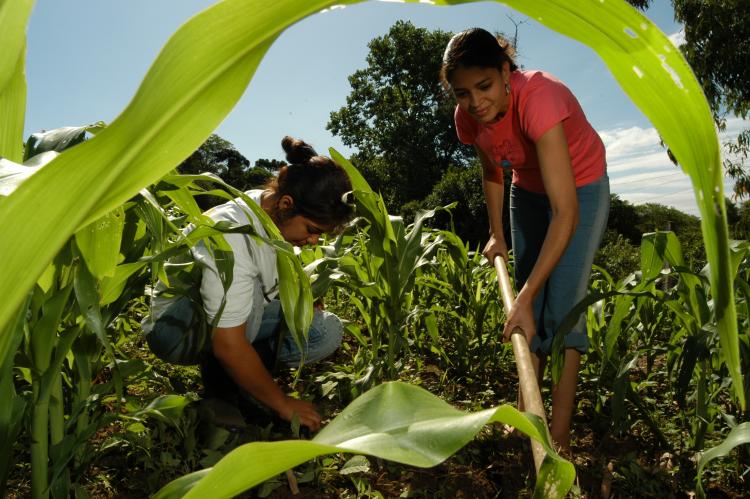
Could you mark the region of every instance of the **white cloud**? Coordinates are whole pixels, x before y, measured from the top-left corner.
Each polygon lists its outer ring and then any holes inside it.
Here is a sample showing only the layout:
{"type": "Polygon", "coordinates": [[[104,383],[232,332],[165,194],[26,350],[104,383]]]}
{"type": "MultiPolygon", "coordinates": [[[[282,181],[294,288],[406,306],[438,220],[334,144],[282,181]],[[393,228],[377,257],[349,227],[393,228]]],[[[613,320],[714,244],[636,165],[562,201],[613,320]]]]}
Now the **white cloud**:
{"type": "Polygon", "coordinates": [[[726,125],[724,130],[719,132],[719,136],[722,142],[733,139],[741,132],[749,128],[750,128],[750,120],[744,119],[737,117],[731,117],[726,120],[726,125]]]}
{"type": "Polygon", "coordinates": [[[678,48],[685,43],[685,34],[684,29],[680,29],[679,31],[668,36],[669,40],[678,48]]]}
{"type": "MultiPolygon", "coordinates": [[[[688,178],[681,170],[674,168],[671,172],[667,173],[662,171],[627,174],[611,179],[610,185],[614,189],[626,189],[636,187],[648,186],[653,189],[654,187],[667,185],[671,186],[675,186],[679,183],[688,183],[688,178]]],[[[610,170],[610,177],[612,175],[610,170]]]]}
{"type": "Polygon", "coordinates": [[[607,149],[608,169],[611,177],[614,174],[622,174],[637,171],[637,172],[650,171],[654,173],[664,173],[665,165],[669,166],[671,171],[680,171],[678,167],[671,163],[664,147],[657,150],[633,150],[627,154],[610,154],[607,149]]]}
{"type": "Polygon", "coordinates": [[[658,147],[659,141],[659,136],[657,132],[654,128],[642,128],[635,126],[628,128],[620,128],[602,131],[599,132],[606,148],[608,157],[633,154],[636,151],[645,148],[653,148],[655,143],[658,147]]]}
{"type": "MultiPolygon", "coordinates": [[[[675,208],[686,213],[699,216],[699,212],[689,177],[677,166],[670,161],[665,147],[661,145],[658,132],[653,128],[643,128],[636,126],[599,131],[607,150],[608,172],[610,179],[611,191],[617,194],[623,199],[635,204],[654,202],[675,208]]],[[[721,141],[735,137],[743,129],[750,127],[750,121],[734,118],[727,120],[726,131],[720,134],[721,141]]],[[[730,179],[725,179],[724,186],[725,195],[731,194],[732,185],[730,179]]]]}

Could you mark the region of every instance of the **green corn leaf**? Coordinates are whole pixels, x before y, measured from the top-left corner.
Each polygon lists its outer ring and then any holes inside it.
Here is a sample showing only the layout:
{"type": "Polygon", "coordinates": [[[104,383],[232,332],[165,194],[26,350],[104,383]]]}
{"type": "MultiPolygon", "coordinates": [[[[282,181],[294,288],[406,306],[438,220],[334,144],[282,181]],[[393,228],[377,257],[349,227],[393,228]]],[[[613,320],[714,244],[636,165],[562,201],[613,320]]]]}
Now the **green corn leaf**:
{"type": "Polygon", "coordinates": [[[0,158],[0,199],[4,196],[8,196],[17,189],[19,185],[38,171],[42,167],[57,157],[58,153],[54,152],[48,152],[33,157],[21,164],[6,159],[0,158]]]}
{"type": "Polygon", "coordinates": [[[359,171],[352,165],[350,161],[333,148],[328,148],[332,159],[346,171],[351,181],[353,190],[362,192],[373,193],[373,191],[369,184],[359,171]]]}
{"type": "Polygon", "coordinates": [[[712,460],[726,455],[739,445],[750,443],[750,422],[745,422],[738,425],[732,429],[726,439],[720,444],[706,451],[701,453],[698,463],[696,482],[696,486],[698,497],[705,498],[705,492],[701,484],[702,474],[705,466],[712,460]]]}
{"type": "Polygon", "coordinates": [[[0,155],[8,158],[13,161],[21,161],[23,154],[23,135],[26,101],[25,59],[22,53],[18,58],[16,66],[11,72],[11,77],[5,86],[0,88],[0,155]]]}
{"type": "Polygon", "coordinates": [[[146,407],[133,413],[133,417],[144,419],[150,417],[154,417],[172,425],[177,426],[185,408],[194,401],[192,398],[180,395],[171,394],[160,396],[151,401],[146,407]]]}
{"type": "Polygon", "coordinates": [[[43,132],[38,132],[31,135],[26,142],[24,160],[48,151],[61,152],[68,148],[85,141],[87,132],[96,132],[100,130],[106,125],[102,122],[92,125],[75,127],[64,127],[43,132]]]}
{"type": "Polygon", "coordinates": [[[617,296],[615,300],[615,310],[609,322],[609,327],[606,334],[605,341],[605,350],[607,359],[611,359],[613,355],[615,346],[622,329],[622,322],[629,314],[635,297],[631,295],[626,294],[617,296]]]}
{"type": "Polygon", "coordinates": [[[684,265],[680,246],[678,240],[673,232],[660,231],[660,232],[645,233],[642,237],[641,248],[641,270],[644,281],[652,279],[659,275],[663,267],[665,260],[671,263],[674,262],[678,265],[684,265]]]}
{"type": "Polygon", "coordinates": [[[112,275],[104,278],[100,282],[100,295],[101,293],[100,305],[104,306],[112,303],[120,297],[129,278],[148,264],[148,261],[140,261],[138,262],[127,263],[116,266],[112,275]]]}
{"type": "Polygon", "coordinates": [[[731,267],[731,274],[733,278],[736,278],[741,264],[747,257],[750,252],[750,241],[744,240],[734,240],[730,241],[731,267]]]}
{"type": "Polygon", "coordinates": [[[195,198],[187,188],[183,187],[178,189],[161,191],[169,198],[186,214],[193,217],[200,217],[203,211],[199,206],[195,198]]]}
{"type": "Polygon", "coordinates": [[[89,270],[97,280],[113,276],[120,257],[120,249],[125,217],[124,209],[119,207],[75,233],[76,244],[89,270]]]}
{"type": "MultiPolygon", "coordinates": [[[[111,358],[115,358],[114,350],[107,334],[102,316],[100,305],[100,297],[96,279],[92,274],[84,261],[77,264],[73,284],[76,300],[80,310],[81,315],[87,328],[94,334],[111,358]]],[[[117,389],[117,393],[122,393],[122,380],[119,373],[115,368],[115,385],[117,389]]],[[[60,350],[64,353],[68,350],[60,350]]]]}
{"type": "Polygon", "coordinates": [[[400,279],[405,280],[412,275],[418,266],[419,259],[425,254],[427,247],[423,245],[422,236],[423,233],[422,228],[425,221],[433,217],[439,209],[432,209],[418,212],[414,222],[407,235],[396,239],[399,243],[398,268],[400,279]]]}
{"type": "Polygon", "coordinates": [[[542,443],[548,454],[543,463],[534,497],[564,497],[571,486],[575,475],[573,466],[555,454],[550,445],[543,422],[534,416],[522,413],[508,405],[473,413],[460,411],[421,388],[400,382],[393,382],[380,385],[367,392],[353,402],[311,441],[254,442],[237,448],[226,456],[208,471],[204,470],[202,475],[184,477],[168,485],[156,494],[154,498],[193,497],[229,498],[284,471],[320,455],[342,452],[370,455],[414,466],[425,467],[435,466],[449,457],[471,440],[487,423],[498,422],[509,424],[542,443]]]}
{"type": "Polygon", "coordinates": [[[611,359],[617,339],[622,330],[621,323],[628,315],[633,302],[637,297],[649,297],[655,299],[655,295],[649,291],[644,291],[645,286],[638,286],[630,291],[624,287],[616,290],[598,291],[590,294],[573,307],[563,320],[555,333],[552,348],[552,378],[554,383],[558,382],[562,373],[565,335],[569,333],[578,321],[578,317],[590,307],[601,301],[615,296],[615,309],[609,321],[605,339],[605,351],[607,359],[611,359]]]}
{"type": "Polygon", "coordinates": [[[170,482],[156,493],[152,499],[182,498],[193,487],[210,472],[212,468],[207,468],[183,476],[170,482]]]}
{"type": "Polygon", "coordinates": [[[701,326],[710,318],[703,290],[703,283],[700,278],[686,267],[684,261],[679,240],[674,232],[667,231],[656,232],[643,234],[641,249],[641,266],[644,280],[656,278],[660,274],[664,261],[679,275],[678,291],[686,307],[701,326]]]}
{"type": "Polygon", "coordinates": [[[698,359],[704,359],[710,356],[710,351],[707,344],[710,339],[708,335],[704,332],[688,336],[683,346],[678,360],[679,364],[678,374],[677,378],[675,400],[680,408],[684,408],[686,403],[686,397],[692,380],[694,376],[698,359]]]}
{"type": "Polygon", "coordinates": [[[68,285],[65,288],[53,290],[51,294],[42,306],[41,316],[37,322],[33,325],[31,332],[31,349],[34,367],[38,372],[42,373],[49,367],[57,338],[58,327],[73,286],[68,285]]]}
{"type": "Polygon", "coordinates": [[[0,55],[0,92],[7,86],[9,81],[14,77],[14,70],[18,60],[22,55],[25,49],[25,36],[27,23],[34,5],[34,0],[0,0],[0,7],[0,47],[4,47],[0,55]]]}
{"type": "Polygon", "coordinates": [[[23,134],[26,100],[26,86],[25,75],[26,27],[34,4],[33,0],[0,0],[0,66],[0,156],[19,163],[23,156],[23,134]]]}
{"type": "Polygon", "coordinates": [[[279,296],[284,312],[285,322],[291,333],[295,342],[301,351],[305,351],[305,346],[307,342],[307,334],[313,317],[312,294],[309,279],[295,257],[278,251],[277,256],[277,267],[279,274],[279,296]]]}

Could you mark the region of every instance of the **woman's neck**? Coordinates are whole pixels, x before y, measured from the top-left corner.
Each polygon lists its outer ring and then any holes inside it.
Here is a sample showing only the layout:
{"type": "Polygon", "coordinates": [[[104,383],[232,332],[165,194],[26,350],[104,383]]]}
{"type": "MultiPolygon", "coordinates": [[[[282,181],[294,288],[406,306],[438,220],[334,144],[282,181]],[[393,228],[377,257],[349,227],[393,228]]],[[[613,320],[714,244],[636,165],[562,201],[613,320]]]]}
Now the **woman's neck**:
{"type": "Polygon", "coordinates": [[[273,214],[275,213],[275,194],[271,189],[266,189],[261,193],[260,200],[260,206],[267,214],[273,218],[273,214]]]}

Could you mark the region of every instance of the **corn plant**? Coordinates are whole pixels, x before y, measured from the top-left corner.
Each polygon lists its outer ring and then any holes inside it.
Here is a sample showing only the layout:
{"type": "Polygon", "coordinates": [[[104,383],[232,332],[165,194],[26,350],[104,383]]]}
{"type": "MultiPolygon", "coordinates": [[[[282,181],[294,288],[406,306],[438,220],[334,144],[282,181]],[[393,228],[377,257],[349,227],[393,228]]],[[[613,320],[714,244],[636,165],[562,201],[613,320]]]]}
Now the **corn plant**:
{"type": "MultiPolygon", "coordinates": [[[[495,271],[478,251],[470,252],[463,242],[457,240],[437,253],[436,260],[431,272],[425,272],[418,279],[416,292],[420,303],[436,317],[437,326],[445,334],[440,342],[437,334],[430,334],[437,352],[455,371],[463,376],[485,374],[488,367],[496,363],[501,352],[500,339],[504,316],[498,304],[500,300],[495,271]],[[442,344],[447,345],[451,355],[446,354],[442,344]]],[[[445,239],[456,238],[455,234],[445,233],[445,239]]]]}
{"type": "MultiPolygon", "coordinates": [[[[354,192],[357,214],[364,225],[354,236],[354,243],[346,247],[338,245],[338,254],[317,262],[336,266],[326,265],[326,281],[346,289],[348,302],[354,305],[364,324],[365,332],[360,332],[355,324],[348,327],[360,341],[368,356],[365,360],[369,367],[366,386],[385,377],[393,380],[399,370],[401,359],[410,339],[409,324],[421,324],[424,319],[415,306],[413,291],[418,274],[423,267],[433,264],[433,257],[439,248],[449,243],[461,243],[453,234],[424,229],[424,222],[436,212],[432,210],[418,214],[413,224],[406,226],[401,218],[389,216],[381,195],[374,193],[362,178],[357,179],[354,192]],[[336,280],[330,279],[335,271],[336,280]]],[[[352,178],[358,175],[352,165],[335,150],[331,154],[347,171],[352,178]]]]}
{"type": "MultiPolygon", "coordinates": [[[[11,409],[3,419],[0,429],[9,436],[17,435],[24,423],[22,415],[26,400],[31,408],[30,422],[32,494],[39,498],[49,491],[56,497],[66,496],[71,484],[71,469],[85,469],[86,443],[94,432],[113,418],[93,409],[102,391],[92,396],[93,377],[108,363],[113,363],[115,401],[121,399],[123,380],[108,334],[108,326],[132,299],[142,295],[144,286],[157,275],[166,281],[164,260],[184,253],[198,241],[203,240],[217,255],[217,267],[227,287],[231,281],[233,258],[222,234],[228,232],[244,232],[258,238],[252,227],[215,223],[199,211],[194,195],[211,194],[226,198],[233,196],[223,190],[204,191],[197,187],[198,182],[221,182],[210,177],[170,175],[150,190],[143,190],[136,198],[77,232],[54,260],[36,284],[24,313],[27,320],[16,328],[16,342],[20,341],[19,354],[5,359],[1,367],[7,375],[0,392],[11,409]],[[29,369],[30,390],[19,397],[11,376],[14,365],[29,369]],[[180,229],[189,222],[197,228],[186,236],[180,229]],[[64,386],[75,386],[73,393],[66,393],[64,386]]],[[[85,132],[95,130],[90,127],[69,127],[32,136],[25,148],[28,155],[37,153],[40,161],[83,141],[85,132]]],[[[11,175],[1,183],[6,190],[23,181],[23,175],[11,175]]],[[[3,461],[2,486],[11,463],[7,457],[3,461]]],[[[195,345],[196,351],[206,346],[209,338],[200,338],[195,345]]],[[[265,217],[270,232],[272,222],[265,217]]]]}
{"type": "MultiPolygon", "coordinates": [[[[734,432],[739,414],[733,414],[733,407],[726,400],[732,379],[721,358],[714,295],[708,276],[708,268],[697,273],[686,267],[677,237],[671,232],[644,233],[641,248],[641,271],[615,284],[605,271],[599,268],[600,279],[595,280],[591,296],[578,306],[578,310],[593,302],[587,317],[593,345],[586,364],[600,368],[595,375],[599,385],[598,393],[610,393],[612,420],[616,428],[623,429],[632,417],[624,404],[628,400],[637,410],[637,418],[645,421],[665,449],[671,447],[640,394],[641,390],[651,384],[652,377],[663,374],[652,371],[655,355],[665,359],[669,385],[674,391],[674,399],[680,409],[679,417],[689,437],[689,445],[697,450],[703,449],[708,437],[715,439],[722,426],[728,425],[732,430],[724,448],[746,442],[746,430],[734,432]],[[636,377],[632,372],[642,358],[646,360],[644,368],[636,377]]],[[[750,244],[744,241],[731,244],[731,265],[741,328],[747,328],[748,257],[750,244]]],[[[741,362],[744,370],[750,369],[750,351],[747,337],[742,337],[741,362]]],[[[603,395],[597,403],[599,408],[609,398],[603,395]]]]}
{"type": "Polygon", "coordinates": [[[595,267],[589,295],[575,307],[563,321],[553,341],[551,367],[553,380],[558,380],[561,370],[564,335],[574,327],[581,313],[585,313],[590,340],[590,346],[584,368],[596,381],[594,403],[596,412],[603,412],[606,404],[610,407],[608,416],[616,431],[626,431],[635,421],[640,420],[647,424],[660,444],[668,449],[669,445],[659,426],[651,417],[651,412],[641,397],[641,391],[653,384],[652,372],[647,371],[645,378],[634,380],[632,375],[642,358],[653,358],[660,342],[655,341],[655,330],[659,330],[664,311],[655,311],[663,299],[663,293],[655,287],[656,278],[642,279],[640,273],[632,274],[616,283],[604,269],[595,267]],[[626,410],[626,401],[633,405],[636,412],[626,410]]]}
{"type": "MultiPolygon", "coordinates": [[[[731,382],[731,377],[722,362],[719,348],[720,340],[716,325],[715,291],[710,284],[707,267],[699,274],[686,267],[677,237],[671,232],[644,233],[642,247],[642,271],[644,279],[657,278],[661,281],[675,281],[673,286],[668,285],[659,305],[670,313],[672,323],[665,341],[669,349],[667,361],[678,405],[684,409],[688,410],[687,399],[693,400],[693,408],[686,413],[690,418],[691,433],[691,445],[697,449],[703,449],[707,433],[713,433],[720,414],[719,399],[731,382]],[[667,273],[662,268],[663,262],[667,263],[670,269],[667,273]]],[[[744,287],[745,282],[738,274],[739,265],[746,260],[749,248],[747,242],[731,245],[731,276],[736,288],[744,287]]],[[[744,369],[750,368],[750,356],[741,355],[740,359],[744,369]]]]}
{"type": "Polygon", "coordinates": [[[183,497],[231,497],[282,472],[317,456],[341,452],[370,455],[414,466],[429,467],[438,464],[466,444],[486,424],[494,421],[509,424],[542,443],[547,453],[535,487],[534,498],[564,497],[575,479],[572,465],[555,454],[550,445],[543,422],[535,416],[520,412],[508,405],[471,413],[458,410],[421,388],[400,382],[388,382],[375,387],[358,398],[311,440],[290,440],[274,442],[253,442],[237,448],[212,467],[185,476],[166,485],[153,497],[160,499],[183,497]]]}
{"type": "Polygon", "coordinates": [[[706,450],[700,454],[698,462],[696,480],[696,488],[697,494],[700,499],[704,499],[706,495],[701,482],[701,478],[706,465],[713,460],[725,456],[737,446],[743,444],[750,444],[750,422],[744,422],[733,427],[725,439],[718,445],[706,450]]]}

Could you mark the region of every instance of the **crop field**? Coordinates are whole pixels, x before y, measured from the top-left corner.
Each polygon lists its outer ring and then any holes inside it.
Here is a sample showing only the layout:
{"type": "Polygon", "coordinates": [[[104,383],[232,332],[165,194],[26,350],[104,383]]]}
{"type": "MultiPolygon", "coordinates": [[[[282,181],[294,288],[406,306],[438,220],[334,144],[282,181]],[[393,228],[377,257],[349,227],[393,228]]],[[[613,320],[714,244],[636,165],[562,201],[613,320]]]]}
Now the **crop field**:
{"type": "MultiPolygon", "coordinates": [[[[505,318],[496,272],[479,251],[450,230],[437,228],[432,220],[456,208],[451,205],[418,211],[410,220],[389,213],[383,198],[348,160],[332,148],[328,153],[351,177],[357,218],[338,235],[295,251],[267,218],[262,221],[277,252],[286,333],[303,345],[317,299],[345,321],[342,348],[323,362],[273,372],[282,387],[319,405],[326,425],[314,435],[258,406],[250,417],[204,398],[199,368],[165,363],[150,352],[140,328],[150,309],[145,290],[166,276],[165,266],[200,242],[223,251],[228,233],[257,234],[253,227],[212,222],[199,206],[208,197],[220,203],[246,194],[212,174],[181,174],[174,168],[200,146],[237,102],[274,38],[290,24],[334,3],[320,0],[277,2],[224,0],[184,24],[166,44],[129,105],[113,123],[53,130],[22,139],[25,107],[25,29],[33,1],[0,1],[0,258],[4,263],[0,317],[0,490],[5,498],[171,497],[746,497],[750,467],[750,426],[745,399],[750,387],[750,242],[730,238],[721,184],[719,146],[711,115],[698,83],[679,53],[661,54],[665,36],[632,37],[620,26],[640,19],[626,2],[608,0],[608,9],[592,18],[585,1],[505,2],[597,50],[624,90],[649,117],[692,181],[699,203],[706,266],[684,257],[686,245],[670,230],[642,233],[636,266],[621,277],[605,264],[594,266],[588,296],[575,310],[584,313],[591,347],[583,359],[572,427],[572,454],[558,455],[540,418],[517,410],[518,379],[512,346],[500,338],[505,318]],[[532,441],[547,453],[538,471],[532,458],[532,441]],[[631,70],[636,58],[647,79],[631,70]],[[669,63],[675,74],[660,69],[669,63]]],[[[556,346],[546,379],[560,377],[563,348],[556,346]]],[[[551,386],[540,387],[547,401],[551,386]]]]}

